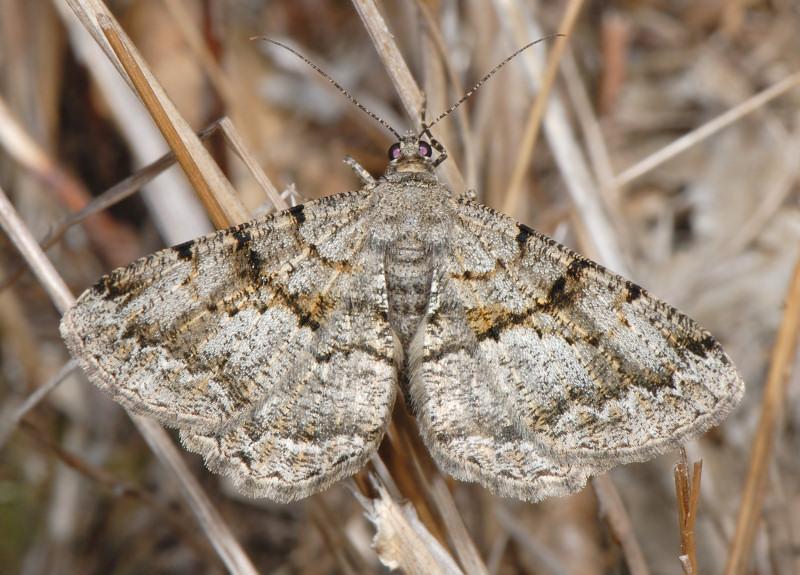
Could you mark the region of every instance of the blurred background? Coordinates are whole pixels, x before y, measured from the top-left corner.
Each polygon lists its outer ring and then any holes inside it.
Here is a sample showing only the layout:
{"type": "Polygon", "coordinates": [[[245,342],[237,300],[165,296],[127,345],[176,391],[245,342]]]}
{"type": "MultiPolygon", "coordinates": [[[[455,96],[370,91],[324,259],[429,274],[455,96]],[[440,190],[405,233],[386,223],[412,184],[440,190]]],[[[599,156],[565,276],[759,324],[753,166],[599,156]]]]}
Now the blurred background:
{"type": "MultiPolygon", "coordinates": [[[[726,563],[761,405],[763,386],[800,243],[798,193],[800,84],[800,5],[786,0],[631,1],[585,2],[570,34],[541,134],[531,154],[519,158],[525,125],[536,97],[536,73],[555,43],[549,39],[509,64],[434,130],[450,155],[439,172],[457,194],[473,189],[481,201],[619,271],[695,319],[720,340],[748,382],[746,397],[726,422],[686,448],[690,458],[704,461],[696,535],[699,572],[722,573],[726,563]],[[781,95],[705,134],[697,129],[773,86],[786,86],[781,95]],[[525,168],[519,196],[510,196],[512,174],[521,161],[525,168]],[[658,152],[667,158],[630,172],[658,152]],[[686,149],[672,152],[681,137],[686,149]]],[[[0,237],[0,446],[0,571],[11,573],[222,573],[226,571],[167,476],[123,411],[76,372],[16,423],[13,416],[28,396],[54,376],[69,358],[57,330],[59,314],[4,234],[0,237]]],[[[316,198],[361,187],[343,158],[349,154],[376,177],[383,171],[393,137],[293,55],[250,36],[263,35],[295,46],[399,132],[418,127],[406,112],[358,13],[350,3],[315,1],[127,0],[107,3],[189,124],[199,131],[224,115],[230,118],[256,162],[290,201],[316,198]]],[[[53,225],[167,151],[149,117],[62,0],[0,0],[0,184],[36,238],[44,238],[53,225]]],[[[529,41],[561,30],[566,0],[380,2],[379,7],[415,79],[428,95],[428,118],[444,111],[498,62],[529,41]]],[[[498,498],[478,486],[449,483],[468,531],[493,573],[629,573],[591,486],[571,497],[532,504],[498,498]]],[[[289,506],[241,498],[227,480],[205,471],[200,456],[181,452],[260,573],[347,573],[343,553],[358,557],[368,572],[387,572],[370,546],[374,530],[353,494],[342,486],[289,506]],[[331,540],[332,525],[342,538],[331,540]]],[[[107,271],[163,247],[213,230],[183,175],[174,166],[142,191],[69,230],[47,253],[76,295],[107,271]]],[[[797,377],[790,379],[776,430],[763,509],[749,573],[800,573],[800,453],[797,377]]],[[[611,471],[651,574],[679,573],[680,538],[672,466],[679,455],[673,454],[611,471]]],[[[259,214],[270,210],[264,191],[217,134],[206,145],[249,210],[259,214]]]]}

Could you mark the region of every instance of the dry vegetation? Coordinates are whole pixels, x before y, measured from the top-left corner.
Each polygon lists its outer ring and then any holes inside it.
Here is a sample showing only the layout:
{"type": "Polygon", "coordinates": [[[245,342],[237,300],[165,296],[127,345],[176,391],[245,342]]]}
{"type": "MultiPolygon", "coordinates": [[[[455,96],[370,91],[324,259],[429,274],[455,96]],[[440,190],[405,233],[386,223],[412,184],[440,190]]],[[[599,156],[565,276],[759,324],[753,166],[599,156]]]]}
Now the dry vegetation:
{"type": "MultiPolygon", "coordinates": [[[[440,543],[463,572],[559,574],[680,573],[681,544],[695,549],[698,573],[800,573],[800,451],[797,377],[786,379],[794,357],[792,314],[800,299],[790,285],[800,242],[797,180],[800,154],[800,7],[787,0],[585,3],[573,27],[563,21],[567,1],[382,2],[381,10],[412,76],[427,93],[431,116],[444,109],[500,60],[527,41],[556,31],[569,33],[541,134],[532,151],[520,142],[537,93],[532,87],[556,41],[542,43],[501,71],[436,131],[450,154],[439,173],[458,191],[474,188],[481,200],[624,273],[695,318],[722,342],[746,378],[748,394],[727,422],[687,448],[690,461],[704,459],[694,539],[680,531],[672,467],[679,454],[618,469],[573,497],[532,504],[500,499],[476,486],[442,481],[426,459],[405,416],[400,415],[373,471],[389,488],[381,499],[363,472],[355,481],[291,506],[244,499],[225,480],[204,471],[200,457],[179,451],[185,471],[163,464],[171,447],[156,447],[157,459],[125,413],[74,372],[56,380],[68,358],[57,332],[59,310],[70,298],[54,278],[32,275],[10,239],[25,245],[24,228],[0,235],[3,288],[0,296],[0,566],[7,573],[221,573],[226,572],[321,573],[385,572],[372,545],[376,526],[365,517],[365,505],[381,527],[376,547],[385,557],[422,560],[440,543]],[[59,383],[20,418],[21,409],[46,382],[59,383]],[[210,500],[220,515],[199,522],[193,514],[210,500]],[[519,196],[509,195],[516,165],[524,166],[519,196]],[[416,524],[393,497],[399,490],[416,512],[416,524]],[[750,100],[769,89],[781,92],[773,99],[750,100]],[[659,161],[628,171],[656,154],[668,154],[659,161]],[[188,500],[185,493],[196,481],[203,491],[188,500]],[[722,117],[718,131],[701,129],[722,117]],[[737,529],[741,501],[749,503],[737,529]]],[[[396,63],[387,70],[375,49],[388,39],[370,35],[352,4],[312,0],[204,2],[143,0],[112,3],[114,14],[192,128],[198,131],[225,114],[233,121],[249,152],[280,191],[292,186],[308,199],[353,189],[359,183],[342,159],[348,153],[374,174],[382,172],[391,136],[290,54],[248,38],[259,33],[294,44],[399,131],[412,126],[419,94],[396,63]],[[406,90],[402,104],[392,82],[406,90]]],[[[34,237],[40,240],[60,221],[167,149],[131,93],[62,0],[0,0],[0,185],[34,237]]],[[[156,249],[205,233],[211,226],[184,177],[173,168],[143,191],[71,228],[46,254],[75,294],[106,271],[156,249]]],[[[217,134],[206,145],[249,212],[266,202],[264,191],[217,134]]],[[[692,509],[692,478],[681,475],[682,509],[692,509]]],[[[222,199],[222,222],[243,211],[230,199],[222,199]]],[[[217,193],[214,169],[201,160],[199,170],[217,193]]],[[[158,429],[144,435],[158,442],[158,429]]]]}

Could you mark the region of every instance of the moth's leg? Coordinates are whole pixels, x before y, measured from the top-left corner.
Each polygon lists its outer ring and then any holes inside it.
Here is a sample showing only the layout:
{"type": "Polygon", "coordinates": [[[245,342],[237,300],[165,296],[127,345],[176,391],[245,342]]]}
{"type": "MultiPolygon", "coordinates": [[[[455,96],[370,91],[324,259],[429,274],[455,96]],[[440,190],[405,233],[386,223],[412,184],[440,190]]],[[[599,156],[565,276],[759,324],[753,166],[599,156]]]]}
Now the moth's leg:
{"type": "Polygon", "coordinates": [[[354,159],[348,155],[345,157],[344,162],[348,164],[355,173],[364,183],[366,188],[371,188],[375,186],[376,182],[369,172],[364,168],[354,159]]]}
{"type": "MultiPolygon", "coordinates": [[[[294,183],[290,183],[284,191],[280,193],[280,198],[286,202],[291,207],[308,202],[311,199],[304,196],[304,195],[297,191],[294,183]]],[[[281,210],[283,208],[279,208],[269,199],[268,199],[257,207],[252,214],[254,218],[259,218],[264,216],[281,210]]]]}

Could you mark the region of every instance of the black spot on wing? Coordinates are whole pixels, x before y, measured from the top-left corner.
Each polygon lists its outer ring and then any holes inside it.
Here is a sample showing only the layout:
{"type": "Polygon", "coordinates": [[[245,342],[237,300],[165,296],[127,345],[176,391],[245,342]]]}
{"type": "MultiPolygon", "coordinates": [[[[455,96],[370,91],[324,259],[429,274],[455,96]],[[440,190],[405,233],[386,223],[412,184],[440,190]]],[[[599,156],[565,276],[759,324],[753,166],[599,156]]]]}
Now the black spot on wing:
{"type": "Polygon", "coordinates": [[[120,305],[134,296],[132,295],[142,290],[142,280],[135,275],[130,273],[127,268],[120,268],[99,279],[91,288],[91,292],[93,296],[102,298],[108,301],[113,301],[120,305]]]}
{"type": "Polygon", "coordinates": [[[178,259],[183,261],[187,261],[193,258],[193,247],[195,243],[194,239],[175,246],[172,249],[175,253],[178,259]]]}
{"type": "Polygon", "coordinates": [[[641,298],[643,294],[643,290],[637,285],[631,282],[626,282],[626,302],[631,303],[641,298]]]}
{"type": "Polygon", "coordinates": [[[302,225],[306,220],[304,212],[304,206],[305,205],[301,204],[296,206],[291,207],[288,211],[294,218],[298,226],[302,225]]]}
{"type": "Polygon", "coordinates": [[[699,339],[688,337],[679,342],[680,345],[698,357],[705,358],[709,352],[715,348],[717,344],[716,340],[711,335],[706,333],[703,337],[699,339]]]}
{"type": "Polygon", "coordinates": [[[517,223],[517,227],[519,231],[516,237],[516,240],[520,247],[520,250],[523,251],[530,237],[535,234],[534,230],[522,224],[517,223]]]}
{"type": "Polygon", "coordinates": [[[236,249],[240,250],[244,248],[249,245],[252,240],[252,236],[248,228],[242,227],[233,230],[232,237],[237,241],[236,249]]]}
{"type": "Polygon", "coordinates": [[[556,279],[551,286],[548,293],[546,305],[548,307],[556,309],[561,309],[571,306],[575,299],[575,292],[569,289],[568,285],[567,276],[563,275],[556,279]]]}
{"type": "Polygon", "coordinates": [[[582,258],[580,259],[574,259],[568,266],[567,271],[567,275],[571,278],[576,279],[580,277],[584,269],[591,267],[591,262],[582,258]]]}
{"type": "Polygon", "coordinates": [[[114,300],[122,293],[116,284],[110,280],[110,275],[106,275],[98,280],[90,289],[93,296],[98,297],[102,297],[108,300],[114,300]]]}
{"type": "Polygon", "coordinates": [[[253,249],[249,249],[247,256],[247,262],[249,270],[249,274],[254,283],[258,284],[261,279],[261,273],[263,266],[263,259],[259,253],[253,249]]]}
{"type": "Polygon", "coordinates": [[[578,255],[572,252],[567,252],[573,258],[567,266],[565,273],[557,278],[550,287],[545,306],[551,310],[568,308],[574,304],[576,300],[581,294],[581,280],[584,270],[589,269],[597,269],[602,270],[602,268],[593,262],[578,255]]]}
{"type": "Polygon", "coordinates": [[[244,224],[232,230],[230,236],[236,242],[234,250],[239,264],[233,268],[238,271],[238,275],[247,280],[253,285],[258,285],[261,280],[264,263],[262,256],[253,246],[253,238],[250,224],[244,224]]]}

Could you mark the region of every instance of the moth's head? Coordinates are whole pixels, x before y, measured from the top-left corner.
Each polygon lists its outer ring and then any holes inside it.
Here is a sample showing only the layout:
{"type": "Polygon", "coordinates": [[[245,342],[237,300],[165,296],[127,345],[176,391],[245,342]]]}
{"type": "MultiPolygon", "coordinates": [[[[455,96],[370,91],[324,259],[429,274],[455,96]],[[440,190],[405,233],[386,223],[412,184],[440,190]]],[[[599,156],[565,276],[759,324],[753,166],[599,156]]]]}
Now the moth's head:
{"type": "Polygon", "coordinates": [[[420,136],[412,132],[406,132],[399,140],[390,147],[388,153],[391,165],[397,172],[423,172],[430,171],[433,165],[432,158],[431,160],[433,148],[427,141],[420,139],[420,136]]]}

